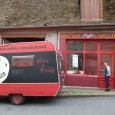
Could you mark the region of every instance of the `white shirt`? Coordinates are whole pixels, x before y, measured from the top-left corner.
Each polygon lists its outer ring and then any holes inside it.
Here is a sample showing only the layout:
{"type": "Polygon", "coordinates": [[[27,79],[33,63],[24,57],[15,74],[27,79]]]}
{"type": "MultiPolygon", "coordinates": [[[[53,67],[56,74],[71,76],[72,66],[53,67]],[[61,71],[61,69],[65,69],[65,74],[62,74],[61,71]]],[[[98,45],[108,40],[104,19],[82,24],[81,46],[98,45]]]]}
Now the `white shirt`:
{"type": "Polygon", "coordinates": [[[111,76],[111,71],[109,66],[107,66],[105,70],[105,75],[107,76],[111,76]]]}

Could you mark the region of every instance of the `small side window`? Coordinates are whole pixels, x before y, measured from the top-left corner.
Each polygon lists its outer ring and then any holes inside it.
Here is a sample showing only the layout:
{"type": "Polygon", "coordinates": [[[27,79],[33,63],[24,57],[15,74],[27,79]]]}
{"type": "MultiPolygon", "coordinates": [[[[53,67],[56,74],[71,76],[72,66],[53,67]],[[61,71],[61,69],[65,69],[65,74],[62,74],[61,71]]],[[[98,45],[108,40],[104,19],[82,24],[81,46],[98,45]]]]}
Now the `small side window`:
{"type": "Polygon", "coordinates": [[[59,60],[58,58],[58,69],[60,74],[64,73],[63,67],[62,60],[59,60]]]}
{"type": "Polygon", "coordinates": [[[12,56],[12,66],[15,67],[33,67],[34,63],[34,55],[27,55],[25,56],[12,56]]]}

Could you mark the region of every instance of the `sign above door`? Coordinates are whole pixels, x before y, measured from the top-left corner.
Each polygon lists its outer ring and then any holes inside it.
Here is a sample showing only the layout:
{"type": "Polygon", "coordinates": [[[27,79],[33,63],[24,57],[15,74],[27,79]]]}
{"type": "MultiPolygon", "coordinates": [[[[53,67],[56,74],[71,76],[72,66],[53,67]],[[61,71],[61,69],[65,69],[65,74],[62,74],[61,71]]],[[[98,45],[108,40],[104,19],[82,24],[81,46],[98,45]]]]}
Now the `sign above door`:
{"type": "Polygon", "coordinates": [[[64,38],[65,39],[115,39],[115,33],[60,33],[60,39],[64,38]]]}

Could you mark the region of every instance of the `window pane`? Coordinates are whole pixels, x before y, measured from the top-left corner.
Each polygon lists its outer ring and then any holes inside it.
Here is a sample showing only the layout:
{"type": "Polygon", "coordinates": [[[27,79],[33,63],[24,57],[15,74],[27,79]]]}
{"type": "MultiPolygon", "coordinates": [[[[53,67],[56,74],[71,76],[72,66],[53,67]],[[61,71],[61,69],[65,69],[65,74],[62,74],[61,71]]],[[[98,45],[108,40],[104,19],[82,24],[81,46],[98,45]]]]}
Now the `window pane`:
{"type": "Polygon", "coordinates": [[[86,54],[85,59],[86,63],[85,61],[85,74],[90,75],[97,75],[97,54],[86,54]]]}
{"type": "Polygon", "coordinates": [[[59,60],[58,58],[58,69],[60,74],[63,73],[64,73],[63,65],[62,60],[59,60]]]}
{"type": "Polygon", "coordinates": [[[97,42],[95,41],[87,41],[86,44],[86,51],[97,51],[97,42]]]}
{"type": "Polygon", "coordinates": [[[114,42],[112,41],[101,41],[100,44],[100,50],[105,52],[106,51],[114,51],[114,42]]]}
{"type": "Polygon", "coordinates": [[[70,74],[83,74],[83,54],[82,53],[74,54],[76,53],[72,54],[74,53],[69,53],[68,58],[68,69],[67,73],[70,74]]]}
{"type": "Polygon", "coordinates": [[[84,49],[84,42],[80,41],[68,41],[68,50],[73,51],[83,51],[84,49]]]}
{"type": "Polygon", "coordinates": [[[13,56],[12,59],[12,66],[15,67],[32,67],[34,63],[33,64],[34,58],[34,56],[32,55],[30,56],[13,56]]]}
{"type": "MultiPolygon", "coordinates": [[[[101,55],[101,68],[99,69],[104,70],[105,70],[104,61],[108,61],[107,62],[111,69],[111,75],[113,75],[113,59],[112,55],[101,55]]],[[[101,76],[105,76],[105,73],[103,72],[101,72],[101,76]]]]}

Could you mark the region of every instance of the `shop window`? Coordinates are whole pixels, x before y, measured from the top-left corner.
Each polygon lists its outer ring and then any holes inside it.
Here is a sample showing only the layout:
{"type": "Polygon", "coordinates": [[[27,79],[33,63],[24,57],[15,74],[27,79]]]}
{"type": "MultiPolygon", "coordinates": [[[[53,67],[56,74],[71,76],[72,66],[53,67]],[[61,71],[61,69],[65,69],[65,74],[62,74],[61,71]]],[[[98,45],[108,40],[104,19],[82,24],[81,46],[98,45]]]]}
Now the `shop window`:
{"type": "MultiPolygon", "coordinates": [[[[103,41],[83,41],[77,40],[79,41],[75,40],[77,41],[68,41],[67,44],[68,42],[67,57],[68,57],[67,64],[67,73],[70,74],[82,74],[96,76],[98,75],[98,55],[99,55],[97,51],[99,50],[99,51],[105,54],[99,59],[101,59],[101,69],[105,68],[104,67],[103,62],[106,61],[107,61],[111,68],[113,68],[113,57],[110,55],[104,55],[106,54],[105,53],[109,52],[113,52],[114,50],[114,41],[107,41],[109,40],[103,41]],[[98,49],[99,48],[101,49],[98,49]]],[[[111,69],[111,73],[113,74],[113,69],[111,69]]],[[[105,73],[101,73],[102,74],[101,76],[105,75],[103,74],[105,73]]]]}
{"type": "Polygon", "coordinates": [[[67,73],[70,74],[83,74],[83,58],[84,58],[82,53],[69,53],[68,56],[68,69],[67,73]]]}
{"type": "Polygon", "coordinates": [[[68,61],[67,65],[68,63],[67,72],[69,74],[83,74],[97,76],[97,62],[98,58],[97,54],[98,46],[98,42],[96,41],[84,41],[86,42],[82,41],[68,41],[68,59],[67,63],[68,61]]]}
{"type": "Polygon", "coordinates": [[[94,54],[90,53],[92,54],[88,53],[85,55],[85,74],[90,75],[97,75],[97,54],[94,54]]]}
{"type": "Polygon", "coordinates": [[[13,56],[12,59],[12,66],[15,67],[32,67],[34,64],[34,55],[31,55],[27,56],[13,56]]]}
{"type": "Polygon", "coordinates": [[[86,44],[86,51],[97,51],[97,42],[95,41],[87,41],[86,44]]]}
{"type": "Polygon", "coordinates": [[[110,52],[114,51],[114,42],[112,41],[101,41],[100,44],[100,51],[105,52],[110,52]]]}
{"type": "Polygon", "coordinates": [[[84,42],[82,41],[68,41],[68,50],[73,51],[83,51],[84,49],[84,42]]]}

